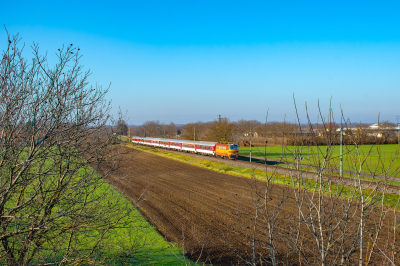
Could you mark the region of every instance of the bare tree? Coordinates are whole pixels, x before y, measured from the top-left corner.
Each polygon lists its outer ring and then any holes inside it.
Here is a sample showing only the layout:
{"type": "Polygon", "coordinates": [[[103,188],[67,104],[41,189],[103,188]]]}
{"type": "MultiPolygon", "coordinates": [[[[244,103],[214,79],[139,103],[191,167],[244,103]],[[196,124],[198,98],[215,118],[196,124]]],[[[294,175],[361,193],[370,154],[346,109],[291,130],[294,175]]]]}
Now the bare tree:
{"type": "MultiPolygon", "coordinates": [[[[247,247],[240,250],[232,249],[233,245],[227,244],[238,257],[241,264],[258,265],[398,265],[400,248],[398,223],[399,189],[390,185],[393,179],[392,175],[399,174],[399,169],[393,169],[400,151],[395,152],[389,163],[385,163],[377,145],[373,146],[365,153],[358,145],[356,135],[348,135],[350,144],[344,144],[344,151],[347,155],[344,162],[349,170],[341,177],[336,176],[339,161],[333,151],[337,142],[334,131],[336,127],[330,107],[326,120],[320,110],[321,125],[312,124],[308,117],[310,140],[304,147],[301,141],[294,141],[295,147],[283,147],[291,155],[295,154],[295,169],[282,169],[268,166],[265,161],[266,173],[265,180],[252,179],[250,183],[253,209],[244,209],[239,201],[234,215],[241,234],[246,235],[247,247]],[[305,156],[314,167],[302,171],[301,160],[305,156]],[[314,127],[322,128],[324,133],[320,137],[314,132],[314,127]],[[379,158],[377,163],[370,163],[372,153],[379,158]],[[312,138],[323,138],[324,146],[320,144],[312,138]],[[278,182],[287,186],[277,185],[278,182]]],[[[302,128],[298,119],[298,130],[302,128]]],[[[287,160],[284,155],[280,160],[287,160]]],[[[345,123],[342,128],[348,128],[345,123]]],[[[282,138],[286,135],[282,132],[282,138]]]]}
{"type": "Polygon", "coordinates": [[[182,139],[193,140],[208,141],[207,136],[205,136],[207,130],[209,129],[210,123],[198,122],[194,123],[189,123],[184,125],[181,129],[182,133],[181,136],[182,139]]]}
{"type": "Polygon", "coordinates": [[[207,132],[205,134],[207,140],[212,141],[216,141],[222,143],[232,142],[234,137],[235,129],[235,124],[231,122],[230,122],[228,118],[220,118],[222,119],[212,122],[208,128],[207,132]]]}
{"type": "Polygon", "coordinates": [[[148,137],[160,137],[162,133],[160,121],[156,120],[157,121],[146,121],[141,127],[143,131],[142,135],[145,134],[147,138],[148,137]]]}
{"type": "Polygon", "coordinates": [[[108,117],[109,104],[103,99],[108,90],[97,87],[88,87],[88,78],[91,72],[85,72],[79,63],[80,49],[70,45],[58,49],[56,55],[58,60],[54,67],[48,67],[47,55],[42,56],[36,43],[32,46],[33,58],[30,63],[23,58],[18,36],[12,37],[8,34],[7,45],[1,56],[0,69],[0,224],[0,264],[21,265],[48,263],[60,264],[91,263],[104,258],[102,254],[107,248],[106,242],[110,233],[118,226],[124,226],[121,219],[130,212],[131,208],[119,209],[118,196],[109,197],[115,192],[104,182],[107,172],[100,175],[96,173],[97,166],[107,158],[109,163],[115,153],[108,144],[109,133],[103,129],[108,117]]]}
{"type": "Polygon", "coordinates": [[[168,123],[170,124],[162,124],[162,132],[161,132],[163,137],[168,138],[176,138],[177,132],[177,126],[172,122],[168,123]]]}
{"type": "Polygon", "coordinates": [[[125,137],[128,133],[128,127],[126,123],[123,119],[119,119],[116,126],[115,131],[118,135],[125,135],[125,137]]]}
{"type": "Polygon", "coordinates": [[[261,134],[261,130],[262,125],[259,121],[255,120],[242,120],[244,119],[240,120],[235,123],[236,125],[236,129],[237,133],[243,136],[244,135],[249,133],[250,128],[252,128],[254,133],[255,132],[259,131],[261,134]]]}

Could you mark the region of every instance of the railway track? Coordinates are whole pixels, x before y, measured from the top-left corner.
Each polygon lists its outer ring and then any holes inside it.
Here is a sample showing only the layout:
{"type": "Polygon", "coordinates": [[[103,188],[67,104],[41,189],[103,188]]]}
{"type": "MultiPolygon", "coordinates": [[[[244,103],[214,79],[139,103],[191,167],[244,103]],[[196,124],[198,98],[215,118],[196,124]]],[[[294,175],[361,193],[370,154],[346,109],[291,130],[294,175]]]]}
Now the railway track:
{"type": "MultiPolygon", "coordinates": [[[[315,180],[319,180],[320,176],[320,170],[314,166],[315,171],[299,170],[282,167],[278,166],[278,162],[267,160],[268,164],[266,162],[264,158],[252,157],[257,160],[254,162],[249,162],[242,159],[247,157],[243,156],[237,160],[229,160],[210,156],[206,156],[197,154],[159,148],[143,146],[144,147],[155,150],[167,151],[172,153],[183,154],[200,159],[214,161],[246,168],[259,169],[273,174],[275,173],[288,176],[293,176],[297,178],[303,178],[315,180]]],[[[322,180],[326,182],[332,182],[339,185],[352,186],[360,184],[363,189],[371,189],[380,192],[385,192],[392,194],[400,194],[400,186],[392,184],[388,184],[387,182],[394,181],[400,181],[400,178],[379,176],[371,176],[370,174],[360,173],[360,177],[367,177],[375,179],[377,181],[371,181],[363,179],[344,177],[326,174],[321,174],[322,180]]],[[[301,165],[305,168],[309,166],[301,165]]],[[[120,142],[125,144],[127,142],[120,142]]],[[[329,169],[325,169],[326,172],[329,169]]]]}

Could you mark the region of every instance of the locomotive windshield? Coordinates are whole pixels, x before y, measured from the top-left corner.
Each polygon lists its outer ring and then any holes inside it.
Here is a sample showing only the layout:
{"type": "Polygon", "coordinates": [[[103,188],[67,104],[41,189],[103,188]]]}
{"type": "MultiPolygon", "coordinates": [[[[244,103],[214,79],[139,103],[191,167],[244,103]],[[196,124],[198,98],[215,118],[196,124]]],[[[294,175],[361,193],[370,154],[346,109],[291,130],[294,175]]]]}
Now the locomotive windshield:
{"type": "Polygon", "coordinates": [[[230,145],[229,148],[229,150],[238,150],[238,146],[236,145],[230,145]]]}

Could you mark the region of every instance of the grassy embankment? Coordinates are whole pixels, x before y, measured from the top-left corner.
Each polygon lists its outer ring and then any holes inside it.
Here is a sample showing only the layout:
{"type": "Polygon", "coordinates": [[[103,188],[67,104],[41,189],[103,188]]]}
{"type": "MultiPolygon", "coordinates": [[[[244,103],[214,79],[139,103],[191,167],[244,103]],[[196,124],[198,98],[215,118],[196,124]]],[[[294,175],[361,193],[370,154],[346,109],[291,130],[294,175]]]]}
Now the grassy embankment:
{"type": "MultiPolygon", "coordinates": [[[[130,144],[124,144],[128,147],[134,148],[145,152],[149,152],[157,155],[203,168],[222,173],[250,178],[254,178],[266,181],[266,174],[264,170],[233,166],[229,164],[211,161],[209,161],[205,155],[205,159],[201,159],[186,155],[184,153],[180,154],[168,152],[167,150],[161,150],[140,146],[134,146],[130,144]]],[[[352,196],[358,198],[358,192],[356,188],[333,184],[331,186],[333,194],[345,198],[352,196]]],[[[296,187],[299,183],[295,178],[290,178],[290,177],[274,173],[271,182],[282,185],[296,187]]],[[[318,186],[317,182],[311,179],[304,179],[300,180],[301,187],[312,192],[318,186]]],[[[385,197],[385,203],[387,206],[400,208],[397,204],[399,197],[398,195],[387,194],[385,197]]],[[[380,194],[366,188],[363,192],[366,196],[372,193],[380,194]]],[[[271,173],[267,174],[271,177],[271,173]]]]}
{"type": "MultiPolygon", "coordinates": [[[[183,255],[182,249],[175,245],[167,242],[147,221],[133,205],[129,200],[109,184],[105,182],[97,188],[95,193],[107,195],[102,198],[103,203],[98,204],[106,209],[111,201],[117,204],[116,209],[131,209],[132,211],[120,221],[118,226],[109,233],[104,242],[107,247],[107,252],[100,255],[109,259],[105,259],[105,265],[118,265],[122,264],[137,265],[153,265],[157,264],[164,265],[183,265],[192,264],[183,255]]],[[[90,247],[92,245],[91,240],[87,240],[90,247]]],[[[92,238],[96,240],[96,232],[92,238]]]]}
{"type": "MultiPolygon", "coordinates": [[[[383,169],[387,170],[386,175],[400,177],[399,168],[400,170],[399,145],[395,144],[386,144],[384,145],[359,145],[357,148],[353,145],[343,146],[343,170],[350,170],[354,171],[354,167],[360,168],[359,158],[362,160],[366,158],[365,163],[362,165],[361,172],[368,173],[377,169],[377,174],[382,175],[384,174],[383,169]],[[358,151],[359,156],[356,155],[358,151]]],[[[264,153],[264,147],[252,147],[252,156],[257,156],[266,157],[277,161],[281,160],[287,162],[295,162],[294,155],[296,150],[294,146],[266,146],[266,153],[264,153]]],[[[297,147],[297,152],[299,157],[303,157],[302,164],[315,166],[318,165],[318,158],[322,159],[327,151],[327,146],[314,146],[308,147],[297,147]]],[[[339,169],[340,155],[340,146],[334,146],[329,148],[329,157],[330,158],[327,168],[332,168],[339,169]]],[[[245,155],[250,155],[250,147],[241,147],[238,154],[245,155]]]]}
{"type": "MultiPolygon", "coordinates": [[[[83,258],[89,262],[93,256],[101,259],[103,265],[188,265],[193,264],[184,257],[182,249],[176,245],[166,242],[153,226],[151,226],[130,201],[103,179],[97,176],[93,179],[101,180],[92,183],[87,174],[91,175],[93,171],[89,166],[79,168],[74,175],[72,183],[80,184],[80,180],[87,180],[88,184],[85,191],[90,191],[84,203],[93,205],[89,212],[107,215],[113,217],[121,217],[118,223],[109,230],[103,235],[102,230],[98,231],[97,228],[103,228],[108,226],[108,223],[104,224],[102,220],[93,220],[73,237],[73,246],[77,246],[80,251],[79,256],[83,258]],[[91,248],[92,248],[99,238],[103,239],[101,243],[91,256],[91,248]]],[[[53,241],[58,243],[55,250],[50,242],[48,246],[45,242],[40,257],[48,257],[47,262],[51,263],[53,259],[62,260],[64,255],[69,249],[69,237],[60,237],[55,234],[53,241]]],[[[71,190],[66,193],[66,198],[60,201],[60,206],[55,206],[53,211],[57,225],[70,222],[68,216],[58,214],[65,212],[62,201],[68,201],[69,193],[73,194],[74,186],[72,185],[71,190]]],[[[52,187],[52,175],[47,175],[45,182],[41,185],[52,187]]],[[[77,200],[74,209],[79,209],[83,201],[77,200]]],[[[45,162],[46,167],[53,167],[51,160],[45,162]]],[[[35,183],[32,183],[26,190],[35,189],[35,183]]],[[[0,257],[0,266],[7,263],[0,257]]],[[[22,209],[19,214],[24,218],[24,209],[22,209]]],[[[12,207],[14,204],[10,201],[6,207],[12,207]]],[[[86,197],[82,194],[74,195],[77,197],[86,197]]],[[[35,264],[35,258],[32,262],[35,264]]],[[[30,210],[26,210],[28,214],[30,210]]]]}

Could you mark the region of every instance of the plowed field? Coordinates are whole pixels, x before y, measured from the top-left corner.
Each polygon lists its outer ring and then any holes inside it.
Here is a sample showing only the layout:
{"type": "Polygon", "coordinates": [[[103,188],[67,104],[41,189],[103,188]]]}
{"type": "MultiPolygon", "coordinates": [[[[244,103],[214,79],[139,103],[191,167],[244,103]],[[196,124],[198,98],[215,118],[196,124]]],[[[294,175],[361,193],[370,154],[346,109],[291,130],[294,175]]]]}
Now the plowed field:
{"type": "MultiPolygon", "coordinates": [[[[220,264],[244,264],[241,258],[249,258],[252,254],[252,241],[255,212],[254,203],[256,190],[265,187],[265,183],[249,179],[215,172],[126,147],[121,147],[120,167],[111,173],[109,180],[114,186],[134,202],[144,193],[139,202],[139,208],[152,225],[153,224],[166,239],[175,243],[184,248],[190,258],[204,262],[220,264]]],[[[276,226],[283,235],[287,229],[288,219],[299,211],[293,199],[289,198],[280,214],[276,226]]],[[[291,188],[275,185],[268,199],[268,207],[277,207],[283,196],[292,193],[291,188]]],[[[265,224],[257,222],[258,228],[265,232],[265,224]]],[[[279,242],[276,248],[279,257],[279,242]]]]}

